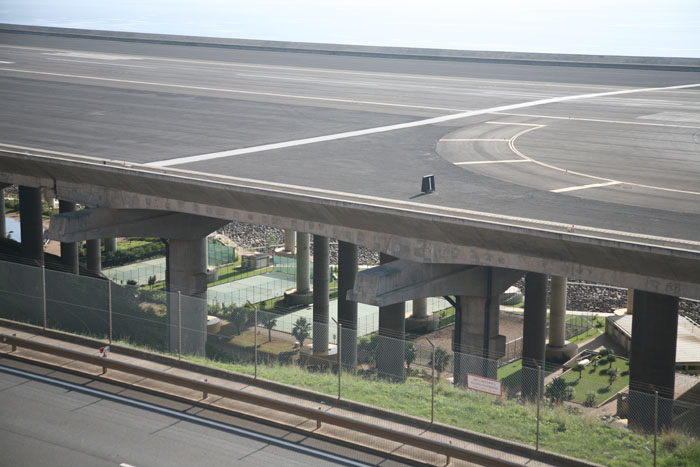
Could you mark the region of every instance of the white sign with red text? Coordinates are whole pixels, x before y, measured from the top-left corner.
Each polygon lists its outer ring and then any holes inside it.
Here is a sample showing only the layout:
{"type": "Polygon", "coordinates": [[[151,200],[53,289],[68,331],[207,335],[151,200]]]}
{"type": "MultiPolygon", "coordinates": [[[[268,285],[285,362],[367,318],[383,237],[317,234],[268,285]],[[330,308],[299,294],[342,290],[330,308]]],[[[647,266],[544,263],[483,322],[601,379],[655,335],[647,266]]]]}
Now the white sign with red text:
{"type": "Polygon", "coordinates": [[[467,387],[470,389],[479,391],[498,396],[502,396],[502,382],[488,378],[467,373],[467,387]]]}

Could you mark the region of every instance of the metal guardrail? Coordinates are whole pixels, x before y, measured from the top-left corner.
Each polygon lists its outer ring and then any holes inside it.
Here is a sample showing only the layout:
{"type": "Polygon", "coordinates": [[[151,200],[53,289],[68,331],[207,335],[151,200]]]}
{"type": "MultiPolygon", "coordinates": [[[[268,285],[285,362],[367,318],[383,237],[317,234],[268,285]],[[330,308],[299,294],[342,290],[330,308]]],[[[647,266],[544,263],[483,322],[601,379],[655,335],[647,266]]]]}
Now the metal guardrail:
{"type": "Polygon", "coordinates": [[[324,423],[415,447],[446,456],[448,465],[452,457],[481,465],[494,466],[515,466],[522,465],[485,454],[472,451],[441,442],[354,420],[350,418],[290,403],[221,386],[206,382],[149,369],[99,356],[91,355],[0,333],[0,343],[10,345],[13,353],[19,347],[91,364],[103,368],[103,374],[109,369],[115,370],[158,381],[183,387],[202,392],[204,398],[211,394],[307,418],[316,421],[318,429],[324,423]]]}

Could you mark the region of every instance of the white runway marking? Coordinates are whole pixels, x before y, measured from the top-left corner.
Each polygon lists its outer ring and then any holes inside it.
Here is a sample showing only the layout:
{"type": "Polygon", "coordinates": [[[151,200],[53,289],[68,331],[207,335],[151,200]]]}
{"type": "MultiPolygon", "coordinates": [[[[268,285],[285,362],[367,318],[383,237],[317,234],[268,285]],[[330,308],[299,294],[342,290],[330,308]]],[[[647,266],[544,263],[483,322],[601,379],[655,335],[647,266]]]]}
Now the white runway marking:
{"type": "Polygon", "coordinates": [[[334,98],[307,96],[265,92],[249,91],[226,88],[220,88],[200,86],[163,83],[135,80],[130,80],[61,73],[45,72],[7,68],[0,68],[1,71],[9,71],[13,72],[83,79],[108,82],[115,82],[172,88],[210,91],[246,95],[252,95],[287,98],[294,99],[320,101],[334,102],[367,105],[388,106],[393,107],[448,111],[453,111],[466,112],[466,110],[460,109],[446,108],[381,102],[334,98]]]}
{"type": "MultiPolygon", "coordinates": [[[[537,118],[561,120],[582,121],[600,123],[609,123],[631,125],[650,126],[695,129],[700,129],[700,126],[683,125],[659,123],[612,120],[575,117],[569,117],[555,116],[531,114],[526,114],[502,112],[494,112],[494,114],[501,115],[522,117],[537,118]]],[[[487,122],[485,123],[504,124],[508,124],[510,123],[494,122],[487,122]]]]}
{"type": "Polygon", "coordinates": [[[163,167],[229,157],[240,155],[330,141],[423,126],[446,122],[469,117],[503,111],[561,102],[594,98],[614,95],[631,94],[662,89],[682,89],[700,86],[699,83],[658,88],[644,88],[556,97],[471,111],[431,118],[410,122],[322,136],[258,146],[184,157],[154,162],[145,165],[155,167],[163,167]]]}
{"type": "Polygon", "coordinates": [[[563,188],[550,190],[551,192],[556,193],[560,193],[594,188],[610,186],[615,185],[621,184],[624,182],[616,181],[611,181],[609,182],[601,183],[569,187],[563,188]]]}
{"type": "Polygon", "coordinates": [[[6,61],[0,61],[0,64],[13,64],[16,62],[6,61]]]}
{"type": "Polygon", "coordinates": [[[509,160],[490,160],[478,161],[456,162],[452,163],[458,165],[468,165],[491,164],[510,163],[533,162],[532,160],[524,159],[513,159],[509,160]]]}
{"type": "MultiPolygon", "coordinates": [[[[487,124],[504,125],[526,126],[531,127],[541,127],[544,125],[536,124],[523,123],[513,122],[506,122],[492,121],[488,121],[487,124]]],[[[496,114],[503,114],[505,113],[497,112],[493,112],[496,114]]]]}
{"type": "Polygon", "coordinates": [[[505,138],[495,138],[491,139],[487,138],[446,138],[438,141],[442,142],[506,142],[511,139],[505,138]]]}
{"type": "Polygon", "coordinates": [[[116,66],[138,68],[146,68],[150,69],[157,68],[152,66],[136,65],[132,65],[120,63],[114,63],[98,62],[83,60],[66,59],[56,58],[47,58],[47,60],[53,61],[70,62],[92,64],[97,65],[112,66],[116,66]]]}

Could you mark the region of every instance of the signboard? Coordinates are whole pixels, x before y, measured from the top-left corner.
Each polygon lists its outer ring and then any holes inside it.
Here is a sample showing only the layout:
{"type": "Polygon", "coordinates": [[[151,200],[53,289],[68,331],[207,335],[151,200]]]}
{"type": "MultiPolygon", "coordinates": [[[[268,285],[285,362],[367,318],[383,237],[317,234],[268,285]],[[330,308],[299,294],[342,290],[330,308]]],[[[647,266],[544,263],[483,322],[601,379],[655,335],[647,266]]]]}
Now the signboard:
{"type": "Polygon", "coordinates": [[[498,396],[502,396],[502,384],[500,381],[471,374],[467,373],[467,387],[470,389],[479,391],[498,396]]]}

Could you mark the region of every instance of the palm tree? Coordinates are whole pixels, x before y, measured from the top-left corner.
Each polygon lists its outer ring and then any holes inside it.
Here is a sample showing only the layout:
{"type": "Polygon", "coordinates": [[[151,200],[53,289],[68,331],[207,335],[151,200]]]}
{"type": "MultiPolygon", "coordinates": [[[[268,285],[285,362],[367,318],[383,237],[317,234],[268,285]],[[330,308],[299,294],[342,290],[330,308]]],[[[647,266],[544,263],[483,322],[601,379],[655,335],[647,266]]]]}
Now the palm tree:
{"type": "Polygon", "coordinates": [[[271,331],[276,325],[276,319],[273,315],[268,313],[264,313],[262,317],[262,326],[268,330],[268,342],[271,342],[271,331]]]}
{"type": "Polygon", "coordinates": [[[611,352],[607,357],[606,360],[609,364],[609,369],[608,371],[609,373],[612,366],[612,365],[616,360],[615,354],[611,352]]]}
{"type": "Polygon", "coordinates": [[[613,386],[612,385],[617,378],[619,373],[619,369],[617,368],[613,369],[608,371],[609,386],[613,386]]]}
{"type": "Polygon", "coordinates": [[[299,343],[301,349],[305,340],[310,336],[311,330],[311,324],[303,317],[299,317],[295,322],[292,331],[292,335],[296,338],[299,343]]]}
{"type": "Polygon", "coordinates": [[[578,373],[578,380],[580,380],[582,376],[582,372],[584,371],[585,367],[584,365],[579,362],[578,362],[573,365],[572,370],[578,373]]]}

